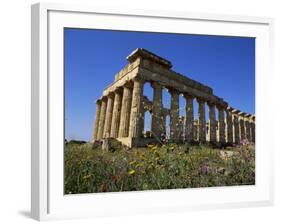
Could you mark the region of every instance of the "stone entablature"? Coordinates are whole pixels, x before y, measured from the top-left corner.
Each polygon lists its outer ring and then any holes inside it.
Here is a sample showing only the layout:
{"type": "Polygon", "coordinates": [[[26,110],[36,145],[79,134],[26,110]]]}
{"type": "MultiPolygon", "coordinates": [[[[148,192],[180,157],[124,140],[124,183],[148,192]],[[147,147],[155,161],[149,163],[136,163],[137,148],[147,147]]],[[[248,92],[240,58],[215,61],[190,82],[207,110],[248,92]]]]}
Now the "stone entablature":
{"type": "Polygon", "coordinates": [[[149,141],[144,139],[143,131],[144,127],[144,113],[148,110],[151,114],[151,132],[152,136],[151,140],[159,141],[167,131],[165,126],[166,116],[170,115],[170,123],[169,130],[170,139],[176,142],[181,141],[198,141],[203,142],[238,143],[242,140],[247,139],[253,143],[255,140],[255,115],[247,114],[228,106],[228,103],[221,98],[214,95],[211,88],[171,70],[172,66],[171,62],[144,49],[138,48],[127,57],[129,64],[115,76],[115,81],[103,91],[103,96],[97,102],[96,117],[94,125],[94,129],[93,140],[100,140],[106,138],[115,138],[130,147],[135,146],[141,146],[149,141]],[[162,100],[162,88],[168,89],[171,96],[171,108],[164,108],[162,100]],[[183,118],[179,116],[179,98],[180,94],[184,96],[186,100],[186,114],[183,118]],[[149,101],[147,97],[143,95],[143,88],[145,83],[150,83],[153,90],[153,100],[149,101]],[[198,102],[198,120],[194,119],[194,110],[193,106],[194,102],[198,102]],[[208,119],[206,122],[206,107],[209,107],[208,119]],[[218,112],[218,122],[216,119],[216,108],[218,112]]]}

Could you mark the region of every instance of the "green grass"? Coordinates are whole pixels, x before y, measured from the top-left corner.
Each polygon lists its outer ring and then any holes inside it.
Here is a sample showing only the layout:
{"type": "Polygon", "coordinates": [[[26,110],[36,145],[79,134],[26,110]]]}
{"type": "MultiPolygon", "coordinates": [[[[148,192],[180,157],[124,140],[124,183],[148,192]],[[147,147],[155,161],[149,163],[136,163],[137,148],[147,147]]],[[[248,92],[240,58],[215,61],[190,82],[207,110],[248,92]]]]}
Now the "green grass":
{"type": "Polygon", "coordinates": [[[221,186],[242,185],[251,185],[255,184],[255,154],[254,145],[249,145],[239,146],[225,150],[214,149],[207,145],[202,145],[192,146],[187,144],[183,145],[170,144],[159,146],[154,145],[144,148],[137,148],[129,150],[122,148],[115,150],[104,151],[99,147],[93,149],[93,145],[90,142],[85,144],[77,142],[65,144],[65,194],[104,192],[134,191],[147,190],[186,188],[221,186]]]}

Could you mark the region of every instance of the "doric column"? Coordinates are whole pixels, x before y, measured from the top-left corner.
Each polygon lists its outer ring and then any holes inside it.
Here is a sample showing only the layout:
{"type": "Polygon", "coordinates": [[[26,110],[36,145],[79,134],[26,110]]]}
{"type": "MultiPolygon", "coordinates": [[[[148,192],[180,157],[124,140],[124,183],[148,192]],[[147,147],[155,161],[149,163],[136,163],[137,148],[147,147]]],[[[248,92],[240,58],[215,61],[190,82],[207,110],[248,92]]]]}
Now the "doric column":
{"type": "Polygon", "coordinates": [[[104,126],[104,130],[103,137],[105,138],[109,138],[110,136],[111,124],[112,120],[112,116],[114,100],[114,95],[115,94],[112,93],[108,94],[107,106],[106,110],[104,126]]]}
{"type": "Polygon", "coordinates": [[[186,111],[185,128],[185,138],[187,142],[192,142],[194,139],[194,108],[193,106],[194,96],[187,94],[184,95],[184,96],[186,100],[186,108],[185,106],[186,111]]]}
{"type": "Polygon", "coordinates": [[[170,89],[169,91],[171,95],[171,101],[170,118],[170,138],[177,141],[179,138],[178,122],[179,118],[179,94],[176,90],[170,89]]]}
{"type": "Polygon", "coordinates": [[[240,134],[240,140],[244,140],[245,138],[245,128],[244,117],[240,116],[239,119],[239,124],[240,128],[239,126],[240,134]]]}
{"type": "Polygon", "coordinates": [[[179,140],[182,141],[184,140],[184,134],[183,136],[184,132],[184,128],[183,130],[184,124],[184,117],[183,116],[179,116],[178,126],[179,134],[179,140]]]}
{"type": "Polygon", "coordinates": [[[143,97],[143,92],[144,80],[138,77],[135,77],[133,81],[133,87],[132,100],[131,111],[130,120],[129,137],[136,138],[140,138],[142,133],[143,113],[142,114],[143,108],[143,103],[142,105],[143,97]]]}
{"type": "Polygon", "coordinates": [[[212,102],[207,102],[207,103],[209,107],[209,140],[211,143],[215,143],[216,141],[216,121],[215,104],[212,102]]]}
{"type": "Polygon", "coordinates": [[[233,125],[232,116],[232,112],[228,110],[226,110],[227,122],[227,139],[228,143],[231,143],[232,145],[233,141],[233,125]]]}
{"type": "Polygon", "coordinates": [[[251,141],[254,142],[255,142],[255,121],[254,120],[250,123],[251,127],[251,141]]]}
{"type": "Polygon", "coordinates": [[[96,103],[96,112],[94,125],[93,136],[93,141],[98,140],[97,138],[98,134],[99,121],[100,117],[101,104],[101,100],[97,100],[96,103]]]}
{"type": "Polygon", "coordinates": [[[237,145],[240,141],[239,130],[239,126],[238,117],[235,113],[233,120],[234,128],[234,141],[237,145]]]}
{"type": "Polygon", "coordinates": [[[131,109],[132,97],[132,91],[131,87],[129,83],[128,83],[123,86],[123,93],[122,102],[120,119],[119,132],[118,136],[119,138],[128,137],[129,131],[130,113],[131,109]]]}
{"type": "Polygon", "coordinates": [[[116,90],[115,89],[115,94],[113,110],[112,120],[111,127],[110,137],[117,138],[118,136],[119,127],[120,121],[121,108],[122,102],[122,89],[120,88],[116,90]]]}
{"type": "Polygon", "coordinates": [[[198,106],[198,110],[199,126],[199,142],[206,142],[206,127],[205,110],[205,101],[201,98],[197,98],[198,106]]]}
{"type": "Polygon", "coordinates": [[[153,89],[153,96],[152,111],[152,115],[151,120],[152,118],[151,125],[151,131],[153,136],[159,139],[160,139],[161,135],[162,131],[163,133],[162,120],[162,88],[160,84],[156,82],[152,82],[151,85],[151,86],[153,89]]]}
{"type": "Polygon", "coordinates": [[[102,101],[101,104],[100,116],[99,123],[98,127],[99,126],[98,130],[97,139],[99,139],[99,140],[103,138],[104,128],[105,117],[107,105],[107,97],[105,96],[103,96],[101,100],[102,101]]]}
{"type": "Polygon", "coordinates": [[[225,120],[224,111],[224,107],[220,106],[218,106],[218,112],[219,128],[219,142],[221,143],[225,143],[225,120]]]}
{"type": "Polygon", "coordinates": [[[250,134],[251,136],[250,129],[250,125],[248,120],[246,120],[245,123],[245,135],[247,140],[250,141],[251,141],[250,134]]]}

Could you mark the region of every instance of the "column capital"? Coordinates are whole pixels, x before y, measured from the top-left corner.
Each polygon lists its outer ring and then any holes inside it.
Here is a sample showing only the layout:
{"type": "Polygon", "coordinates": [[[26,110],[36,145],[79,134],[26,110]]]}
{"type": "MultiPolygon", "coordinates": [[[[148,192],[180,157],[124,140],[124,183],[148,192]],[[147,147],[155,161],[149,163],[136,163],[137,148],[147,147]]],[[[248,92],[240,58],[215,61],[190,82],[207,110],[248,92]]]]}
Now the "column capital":
{"type": "Polygon", "coordinates": [[[224,104],[216,104],[216,106],[218,109],[219,110],[226,110],[227,108],[228,107],[224,104]]]}
{"type": "Polygon", "coordinates": [[[206,102],[209,107],[213,107],[217,104],[213,101],[209,100],[207,101],[206,102]]]}
{"type": "Polygon", "coordinates": [[[103,101],[107,101],[107,96],[105,95],[103,96],[102,96],[100,100],[103,101]]]}
{"type": "Polygon", "coordinates": [[[121,88],[127,88],[132,89],[133,87],[133,80],[129,80],[131,81],[126,81],[128,82],[124,83],[123,87],[122,85],[121,88]]]}
{"type": "Polygon", "coordinates": [[[204,98],[200,97],[196,97],[197,102],[200,103],[205,103],[206,101],[204,98]]]}
{"type": "Polygon", "coordinates": [[[195,97],[193,94],[189,93],[183,93],[183,95],[185,98],[186,99],[194,99],[195,97]]]}
{"type": "Polygon", "coordinates": [[[134,82],[139,82],[143,84],[147,81],[143,78],[143,77],[138,75],[138,76],[133,77],[131,80],[134,82]]]}
{"type": "Polygon", "coordinates": [[[152,88],[154,89],[161,88],[162,90],[162,86],[159,82],[151,81],[151,83],[150,83],[152,88]]]}
{"type": "Polygon", "coordinates": [[[245,118],[246,113],[242,112],[240,112],[238,113],[239,117],[244,118],[245,118]]]}
{"type": "Polygon", "coordinates": [[[176,94],[179,95],[180,94],[180,90],[179,92],[178,90],[171,87],[165,87],[167,88],[169,93],[173,95],[175,94],[176,96],[176,94]]]}
{"type": "Polygon", "coordinates": [[[114,96],[114,92],[109,92],[107,95],[108,98],[113,98],[114,96]]]}
{"type": "Polygon", "coordinates": [[[101,99],[98,99],[94,102],[97,104],[101,104],[102,99],[101,101],[101,99]]]}
{"type": "Polygon", "coordinates": [[[117,93],[118,94],[122,94],[123,88],[121,87],[117,87],[114,91],[115,95],[117,93]]]}

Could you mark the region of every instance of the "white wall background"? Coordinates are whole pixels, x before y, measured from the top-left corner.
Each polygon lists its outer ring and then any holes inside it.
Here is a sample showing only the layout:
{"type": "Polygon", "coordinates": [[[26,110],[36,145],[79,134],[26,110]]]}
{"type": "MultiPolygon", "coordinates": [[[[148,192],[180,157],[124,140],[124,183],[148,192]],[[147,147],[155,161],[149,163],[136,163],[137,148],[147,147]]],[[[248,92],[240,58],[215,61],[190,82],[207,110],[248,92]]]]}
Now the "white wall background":
{"type": "MultiPolygon", "coordinates": [[[[30,200],[30,5],[37,1],[25,0],[2,0],[0,7],[0,119],[0,215],[0,223],[30,223],[34,221],[29,218],[30,200]]],[[[281,156],[278,138],[279,132],[277,123],[281,127],[280,116],[280,87],[281,83],[280,76],[281,70],[279,66],[280,60],[281,18],[281,6],[278,0],[204,0],[174,0],[170,1],[158,0],[105,0],[101,1],[95,0],[80,0],[79,4],[93,5],[111,7],[121,7],[141,9],[154,9],[231,14],[275,17],[275,77],[271,100],[273,107],[272,115],[277,119],[271,131],[274,130],[275,152],[275,206],[267,207],[202,211],[196,211],[183,213],[161,214],[142,216],[133,216],[113,218],[105,218],[94,220],[79,220],[79,223],[164,223],[229,223],[280,223],[281,199],[280,195],[281,183],[281,156]]],[[[60,223],[77,223],[77,220],[58,222],[60,223]]],[[[59,0],[55,2],[65,2],[78,3],[74,0],[65,1],[59,0]]]]}

